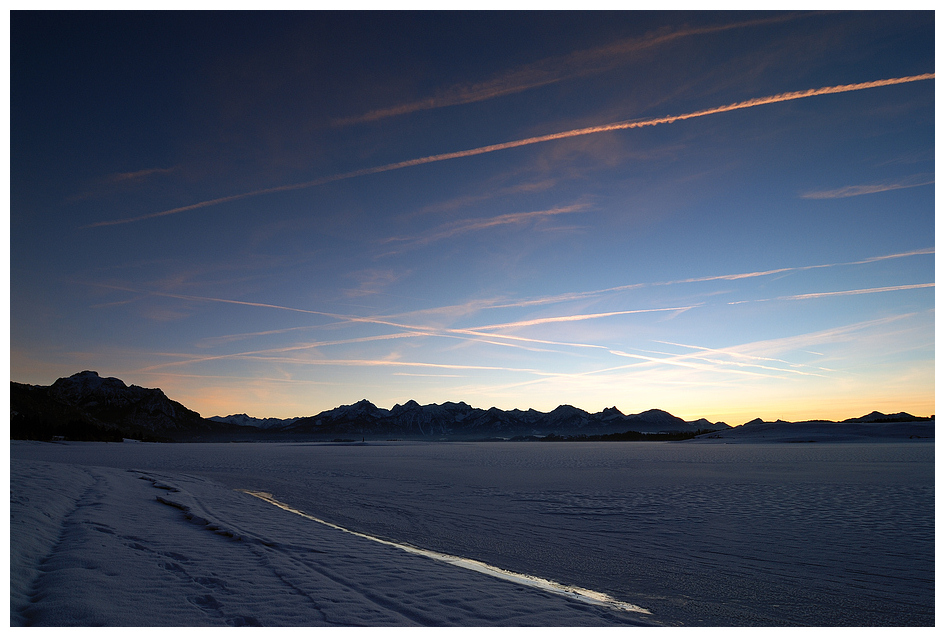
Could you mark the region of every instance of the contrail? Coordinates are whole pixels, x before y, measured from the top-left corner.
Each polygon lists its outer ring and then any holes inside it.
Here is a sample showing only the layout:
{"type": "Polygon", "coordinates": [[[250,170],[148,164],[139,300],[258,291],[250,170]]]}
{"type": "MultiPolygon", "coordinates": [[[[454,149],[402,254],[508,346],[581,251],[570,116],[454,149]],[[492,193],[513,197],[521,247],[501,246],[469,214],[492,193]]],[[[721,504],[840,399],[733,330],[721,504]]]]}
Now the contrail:
{"type": "Polygon", "coordinates": [[[452,238],[459,235],[505,225],[520,225],[536,219],[540,220],[557,215],[581,212],[587,209],[587,204],[577,204],[569,206],[560,206],[552,209],[517,213],[512,213],[485,218],[464,219],[441,226],[417,237],[396,237],[385,239],[382,243],[404,242],[405,247],[424,245],[444,239],[452,238]]]}
{"type": "Polygon", "coordinates": [[[849,186],[827,191],[808,192],[800,196],[806,199],[831,199],[844,198],[910,188],[935,184],[934,175],[926,174],[921,174],[897,181],[872,184],[849,186]]]}
{"type": "Polygon", "coordinates": [[[828,296],[841,296],[867,294],[894,291],[908,290],[935,287],[935,283],[918,284],[894,286],[838,291],[802,294],[780,297],[776,300],[800,300],[827,297],[828,296]]]}
{"type": "MultiPolygon", "coordinates": [[[[906,252],[872,257],[857,261],[786,267],[769,270],[700,277],[656,282],[636,283],[588,291],[567,293],[518,301],[477,305],[467,304],[477,311],[484,309],[514,308],[557,303],[578,300],[610,293],[626,291],[653,286],[669,286],[681,284],[720,281],[732,281],[784,273],[853,265],[862,265],[880,261],[935,253],[935,248],[922,248],[906,252]]],[[[433,308],[429,310],[423,310],[406,313],[413,314],[420,312],[427,313],[440,308],[433,308]]],[[[393,318],[401,315],[393,315],[385,318],[393,318]]]]}
{"type": "Polygon", "coordinates": [[[790,21],[810,15],[790,14],[755,20],[695,28],[684,28],[676,31],[660,30],[642,37],[620,40],[598,48],[578,51],[565,55],[548,58],[510,70],[486,81],[470,85],[455,85],[441,93],[425,99],[371,111],[362,115],[337,119],[332,123],[337,126],[369,122],[419,111],[479,102],[575,78],[601,73],[623,64],[627,55],[665,44],[683,38],[790,21]]]}
{"type": "Polygon", "coordinates": [[[772,298],[729,302],[728,305],[735,305],[747,303],[788,300],[803,300],[835,296],[842,296],[868,294],[877,293],[928,288],[935,287],[935,283],[924,283],[920,284],[915,284],[859,289],[825,292],[811,293],[783,296],[772,298]]]}
{"type": "Polygon", "coordinates": [[[592,314],[581,314],[551,317],[533,319],[507,323],[482,326],[469,329],[478,331],[531,326],[548,323],[581,321],[591,319],[630,314],[671,311],[685,311],[691,309],[697,306],[686,306],[682,307],[647,309],[626,310],[592,314]]]}
{"type": "Polygon", "coordinates": [[[439,154],[328,176],[301,183],[280,186],[227,196],[159,212],[117,220],[96,222],[83,227],[89,228],[125,224],[170,215],[256,196],[307,188],[333,182],[447,160],[473,156],[550,141],[604,132],[653,126],[763,105],[794,100],[821,95],[849,92],[931,79],[935,77],[934,72],[918,75],[851,84],[841,85],[777,94],[684,114],[645,119],[625,121],[538,136],[465,150],[439,154]]]}

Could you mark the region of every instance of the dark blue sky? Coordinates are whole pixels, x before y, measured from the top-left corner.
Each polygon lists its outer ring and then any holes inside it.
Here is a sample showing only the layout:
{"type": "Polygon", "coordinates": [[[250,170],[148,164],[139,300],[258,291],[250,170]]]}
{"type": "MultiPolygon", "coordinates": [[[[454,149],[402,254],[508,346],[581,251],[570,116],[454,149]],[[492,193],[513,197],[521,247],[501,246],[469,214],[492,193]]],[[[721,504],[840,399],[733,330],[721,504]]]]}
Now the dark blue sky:
{"type": "Polygon", "coordinates": [[[305,415],[365,397],[384,407],[410,400],[549,410],[564,402],[594,411],[613,404],[628,413],[659,406],[681,416],[721,418],[735,424],[754,417],[848,417],[872,410],[934,412],[934,78],[933,12],[299,12],[12,12],[11,22],[11,378],[42,385],[85,368],[164,391],[203,414],[305,415]],[[629,129],[598,132],[490,150],[493,145],[631,120],[651,121],[791,92],[857,84],[861,87],[629,129]]]}

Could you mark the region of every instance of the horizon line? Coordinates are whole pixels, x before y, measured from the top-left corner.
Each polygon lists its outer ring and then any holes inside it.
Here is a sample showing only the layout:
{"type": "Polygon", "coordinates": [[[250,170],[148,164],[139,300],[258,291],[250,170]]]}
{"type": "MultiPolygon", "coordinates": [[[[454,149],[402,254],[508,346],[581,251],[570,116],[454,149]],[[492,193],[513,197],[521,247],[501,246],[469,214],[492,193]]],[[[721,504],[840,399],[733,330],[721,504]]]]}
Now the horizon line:
{"type": "MultiPolygon", "coordinates": [[[[814,423],[818,422],[840,424],[877,414],[887,417],[892,417],[901,414],[911,417],[934,421],[936,415],[921,416],[902,411],[890,414],[874,410],[862,415],[842,420],[835,420],[816,418],[809,418],[804,420],[788,421],[779,418],[775,420],[767,420],[757,417],[739,425],[732,425],[724,421],[712,422],[703,417],[687,420],[661,408],[650,408],[639,412],[625,413],[616,406],[606,407],[595,413],[568,403],[563,403],[548,411],[543,411],[533,408],[522,409],[518,408],[504,409],[494,406],[487,408],[475,407],[463,400],[456,401],[448,400],[438,403],[420,404],[417,400],[409,399],[403,403],[396,403],[390,408],[379,407],[372,401],[365,397],[353,403],[339,405],[333,408],[325,409],[310,415],[285,418],[251,416],[246,413],[235,413],[224,416],[217,415],[206,417],[198,415],[201,419],[228,418],[234,416],[244,416],[256,420],[275,420],[292,421],[315,417],[342,407],[351,407],[366,401],[376,409],[391,412],[396,408],[404,406],[412,402],[420,407],[441,406],[447,404],[465,405],[471,409],[488,412],[494,409],[503,412],[525,412],[534,411],[546,416],[563,407],[581,411],[593,417],[611,409],[626,417],[638,416],[653,411],[659,411],[689,423],[705,420],[711,424],[721,423],[733,428],[758,421],[766,423],[814,423]]],[[[66,379],[89,372],[103,379],[113,378],[125,384],[125,381],[116,377],[101,376],[95,370],[83,370],[67,377],[62,377],[56,380],[66,379]]],[[[160,388],[142,388],[146,389],[159,389],[168,400],[173,400],[160,388]]],[[[37,386],[12,380],[9,382],[35,387],[37,386]]],[[[144,372],[145,374],[164,375],[153,372],[144,372]]],[[[50,387],[51,385],[37,385],[41,387],[50,387]]],[[[192,410],[181,403],[186,409],[192,410]]],[[[125,385],[129,388],[134,385],[125,385]]]]}

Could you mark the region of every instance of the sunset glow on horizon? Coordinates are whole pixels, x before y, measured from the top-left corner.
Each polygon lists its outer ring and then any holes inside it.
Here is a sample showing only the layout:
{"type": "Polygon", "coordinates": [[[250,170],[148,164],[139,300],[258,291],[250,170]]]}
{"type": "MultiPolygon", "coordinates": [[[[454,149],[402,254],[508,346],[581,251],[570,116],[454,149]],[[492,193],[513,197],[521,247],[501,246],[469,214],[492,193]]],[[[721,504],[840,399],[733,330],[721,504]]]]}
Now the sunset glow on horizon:
{"type": "Polygon", "coordinates": [[[565,403],[593,412],[613,406],[628,414],[658,408],[691,421],[843,419],[879,411],[934,414],[934,96],[934,12],[627,12],[92,13],[14,12],[11,17],[11,381],[45,385],[85,369],[163,392],[202,415],[306,416],[366,398],[383,409],[410,401],[546,411],[565,403]]]}

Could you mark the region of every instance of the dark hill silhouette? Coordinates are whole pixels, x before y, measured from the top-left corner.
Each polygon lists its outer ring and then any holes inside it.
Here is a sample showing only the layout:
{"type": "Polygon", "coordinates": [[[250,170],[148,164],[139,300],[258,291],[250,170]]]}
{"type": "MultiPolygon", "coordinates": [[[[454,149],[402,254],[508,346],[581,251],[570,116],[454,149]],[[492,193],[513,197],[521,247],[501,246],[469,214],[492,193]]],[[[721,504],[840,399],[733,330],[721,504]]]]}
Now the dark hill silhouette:
{"type": "Polygon", "coordinates": [[[342,406],[308,418],[301,418],[280,430],[284,432],[324,437],[345,436],[353,438],[384,436],[402,438],[460,439],[467,440],[496,438],[597,435],[634,431],[644,433],[687,432],[709,429],[717,430],[729,427],[724,423],[712,424],[703,419],[690,423],[661,410],[650,410],[639,414],[625,415],[614,407],[593,414],[570,405],[562,405],[547,413],[531,410],[503,410],[493,407],[487,410],[474,408],[463,402],[422,405],[412,400],[387,410],[377,407],[365,399],[351,405],[342,406]]]}
{"type": "Polygon", "coordinates": [[[48,440],[61,435],[64,439],[120,441],[124,438],[158,441],[213,439],[238,433],[248,428],[206,420],[197,413],[170,399],[159,389],[147,389],[135,385],[127,386],[118,378],[100,377],[95,371],[84,371],[66,378],[60,378],[50,386],[36,386],[11,382],[11,438],[48,440]]]}

